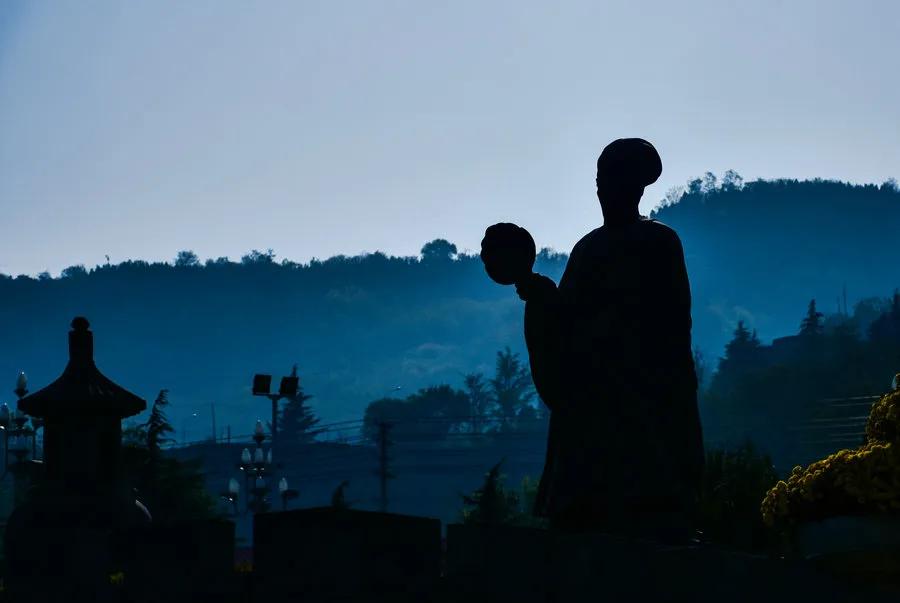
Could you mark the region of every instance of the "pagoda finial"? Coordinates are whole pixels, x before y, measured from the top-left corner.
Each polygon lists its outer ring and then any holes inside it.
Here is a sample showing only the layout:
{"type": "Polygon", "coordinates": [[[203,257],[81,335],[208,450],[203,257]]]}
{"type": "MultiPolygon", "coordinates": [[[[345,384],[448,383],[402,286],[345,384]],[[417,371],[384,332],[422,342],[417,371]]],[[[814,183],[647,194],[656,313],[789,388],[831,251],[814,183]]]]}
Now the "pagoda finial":
{"type": "Polygon", "coordinates": [[[78,316],[73,319],[71,323],[72,330],[69,333],[69,346],[70,364],[78,366],[83,365],[93,365],[93,334],[89,329],[90,323],[84,316],[78,316]]]}

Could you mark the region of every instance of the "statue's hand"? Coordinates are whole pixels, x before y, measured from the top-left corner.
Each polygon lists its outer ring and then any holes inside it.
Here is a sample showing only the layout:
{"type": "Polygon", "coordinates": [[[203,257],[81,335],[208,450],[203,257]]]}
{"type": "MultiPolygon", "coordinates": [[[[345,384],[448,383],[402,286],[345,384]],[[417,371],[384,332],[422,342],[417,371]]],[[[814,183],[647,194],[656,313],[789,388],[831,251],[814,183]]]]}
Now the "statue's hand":
{"type": "Polygon", "coordinates": [[[500,284],[507,285],[520,283],[528,279],[531,274],[536,257],[536,247],[533,239],[528,231],[523,228],[511,223],[498,223],[487,228],[481,247],[481,257],[487,273],[491,279],[500,284]]]}
{"type": "Polygon", "coordinates": [[[530,275],[516,283],[516,291],[522,301],[537,301],[545,299],[556,291],[556,285],[553,280],[546,276],[532,272],[530,275]]]}

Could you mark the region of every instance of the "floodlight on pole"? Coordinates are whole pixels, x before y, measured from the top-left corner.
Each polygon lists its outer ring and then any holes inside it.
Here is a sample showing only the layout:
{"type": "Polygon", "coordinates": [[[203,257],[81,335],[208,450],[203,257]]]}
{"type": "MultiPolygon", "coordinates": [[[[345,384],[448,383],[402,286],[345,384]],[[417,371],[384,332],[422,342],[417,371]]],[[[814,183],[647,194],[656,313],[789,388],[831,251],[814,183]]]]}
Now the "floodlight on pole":
{"type": "Polygon", "coordinates": [[[297,375],[297,365],[293,366],[291,374],[280,379],[278,392],[271,392],[272,380],[272,376],[267,374],[256,374],[253,378],[253,383],[252,392],[254,396],[260,396],[268,398],[271,402],[271,410],[272,414],[271,427],[271,435],[273,447],[277,436],[278,426],[278,403],[282,398],[295,399],[299,392],[299,378],[297,375]]]}

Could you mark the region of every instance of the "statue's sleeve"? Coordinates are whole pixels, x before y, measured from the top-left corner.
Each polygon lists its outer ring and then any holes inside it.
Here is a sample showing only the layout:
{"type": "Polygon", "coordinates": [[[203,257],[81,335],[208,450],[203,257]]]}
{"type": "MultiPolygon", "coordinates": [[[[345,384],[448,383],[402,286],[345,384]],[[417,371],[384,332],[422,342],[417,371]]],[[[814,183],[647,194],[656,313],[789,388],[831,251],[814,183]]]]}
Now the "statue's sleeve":
{"type": "Polygon", "coordinates": [[[691,295],[683,249],[680,239],[674,233],[667,245],[668,260],[665,277],[668,297],[671,301],[665,318],[667,338],[667,359],[671,366],[667,381],[675,387],[670,393],[672,402],[676,404],[673,427],[679,434],[683,449],[677,453],[683,456],[685,476],[693,488],[699,488],[704,462],[702,427],[697,402],[697,381],[691,343],[691,295]]]}
{"type": "MultiPolygon", "coordinates": [[[[542,275],[534,274],[526,286],[518,288],[520,296],[525,299],[524,328],[532,376],[538,394],[551,411],[557,410],[565,399],[563,392],[565,360],[564,355],[567,324],[563,294],[551,279],[542,275]]],[[[565,273],[569,272],[570,262],[565,273]]],[[[560,284],[565,282],[566,274],[560,284]]]]}
{"type": "Polygon", "coordinates": [[[691,316],[691,293],[682,244],[676,233],[667,238],[664,248],[664,268],[661,279],[665,290],[659,292],[658,299],[665,300],[661,307],[660,330],[665,334],[664,348],[666,352],[662,361],[669,365],[671,380],[693,390],[697,387],[691,340],[692,321],[691,316]]]}

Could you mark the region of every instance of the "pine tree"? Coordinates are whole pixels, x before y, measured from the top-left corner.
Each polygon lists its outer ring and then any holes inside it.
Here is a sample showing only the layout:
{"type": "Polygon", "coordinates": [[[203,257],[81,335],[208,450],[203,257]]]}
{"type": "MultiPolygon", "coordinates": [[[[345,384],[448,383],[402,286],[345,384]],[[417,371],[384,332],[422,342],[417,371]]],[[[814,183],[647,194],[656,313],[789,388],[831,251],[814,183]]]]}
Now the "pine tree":
{"type": "Polygon", "coordinates": [[[164,407],[168,405],[168,390],[162,389],[154,402],[147,422],[138,426],[131,426],[127,429],[123,443],[121,460],[124,478],[136,489],[141,500],[147,503],[155,522],[166,522],[184,519],[207,518],[215,515],[214,502],[205,489],[205,480],[199,460],[183,461],[163,454],[162,447],[173,440],[167,434],[175,432],[165,414],[164,407]]]}
{"type": "Polygon", "coordinates": [[[482,486],[471,495],[462,497],[464,506],[462,514],[464,523],[485,524],[495,525],[507,523],[517,514],[519,501],[516,493],[506,490],[503,485],[504,477],[500,472],[503,460],[491,468],[485,476],[485,480],[482,486]]]}
{"type": "MultiPolygon", "coordinates": [[[[298,386],[297,392],[295,396],[290,397],[280,412],[278,429],[283,441],[294,443],[305,444],[311,443],[321,431],[315,427],[321,422],[305,402],[313,397],[303,392],[302,387],[298,386]]],[[[291,373],[292,378],[297,376],[297,367],[295,364],[291,373]]]]}
{"type": "Polygon", "coordinates": [[[744,364],[750,362],[760,347],[760,342],[758,338],[756,330],[750,331],[745,325],[743,320],[739,320],[732,339],[725,347],[725,359],[730,364],[744,364]]]}
{"type": "Polygon", "coordinates": [[[821,335],[823,331],[823,324],[822,320],[825,314],[817,311],[815,299],[812,299],[809,303],[807,313],[801,323],[800,332],[801,336],[811,337],[821,335]]]}
{"type": "Polygon", "coordinates": [[[147,442],[147,448],[151,455],[158,455],[163,445],[174,440],[166,435],[169,433],[174,433],[174,429],[169,422],[165,414],[164,407],[168,405],[168,389],[162,389],[153,404],[150,416],[145,426],[147,442]]]}

